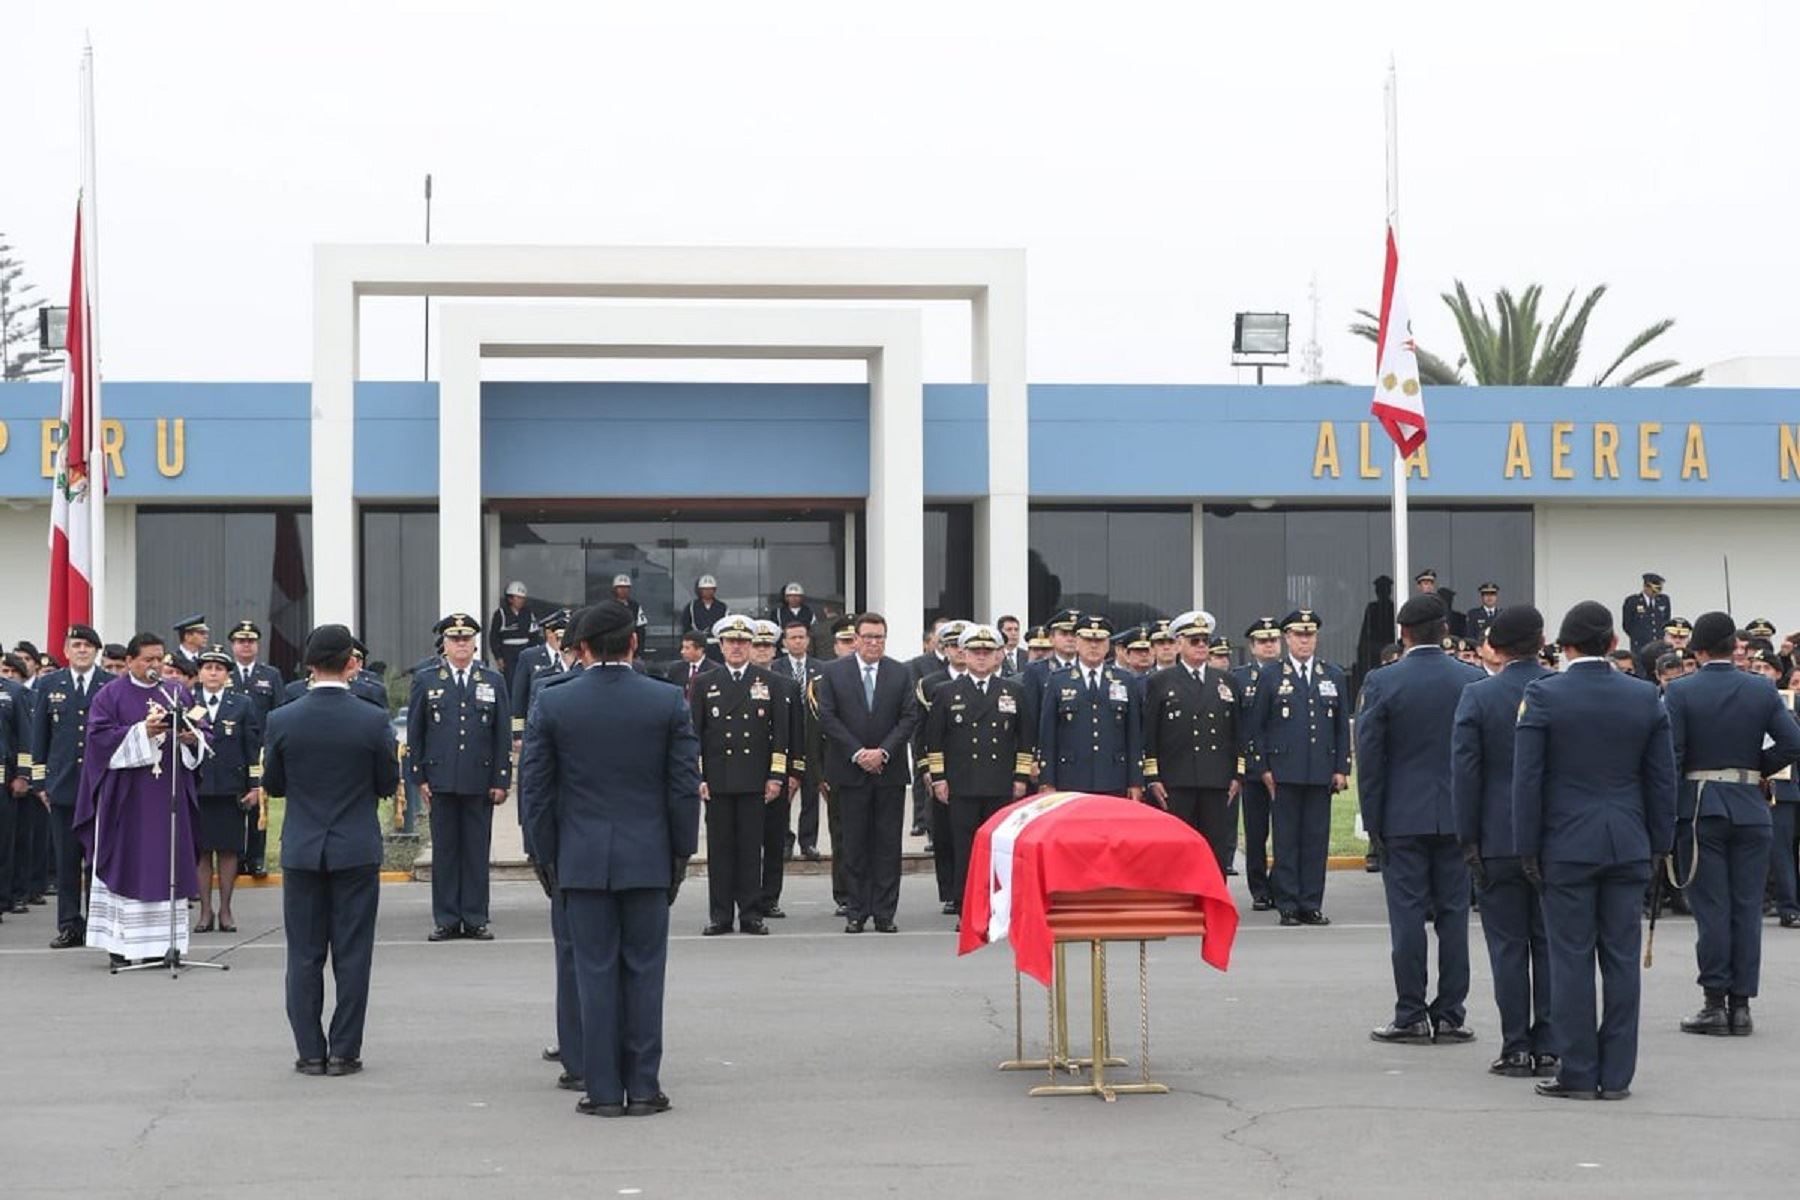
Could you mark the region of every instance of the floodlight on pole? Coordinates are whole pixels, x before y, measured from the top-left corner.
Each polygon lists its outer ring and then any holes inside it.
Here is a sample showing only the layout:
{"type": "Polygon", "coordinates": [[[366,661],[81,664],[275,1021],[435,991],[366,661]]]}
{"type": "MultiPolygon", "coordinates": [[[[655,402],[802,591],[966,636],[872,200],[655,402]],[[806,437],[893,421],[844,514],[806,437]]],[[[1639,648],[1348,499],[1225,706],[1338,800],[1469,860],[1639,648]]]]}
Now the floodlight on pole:
{"type": "Polygon", "coordinates": [[[1232,366],[1254,366],[1257,371],[1257,383],[1262,385],[1264,369],[1268,367],[1284,368],[1288,365],[1289,343],[1289,315],[1285,313],[1240,312],[1235,315],[1232,366]]]}
{"type": "Polygon", "coordinates": [[[44,305],[38,309],[39,327],[39,350],[45,356],[66,352],[69,309],[65,306],[60,307],[44,305]]]}

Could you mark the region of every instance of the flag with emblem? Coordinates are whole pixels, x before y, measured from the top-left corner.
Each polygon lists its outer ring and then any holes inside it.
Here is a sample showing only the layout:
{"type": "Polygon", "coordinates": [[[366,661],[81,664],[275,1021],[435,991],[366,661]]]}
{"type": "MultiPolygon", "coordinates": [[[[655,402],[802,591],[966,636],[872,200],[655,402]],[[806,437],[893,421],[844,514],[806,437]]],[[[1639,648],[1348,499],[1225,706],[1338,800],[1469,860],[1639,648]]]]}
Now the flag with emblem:
{"type": "Polygon", "coordinates": [[[93,624],[93,506],[101,502],[95,487],[103,459],[94,453],[96,368],[92,351],[92,314],[88,303],[87,262],[84,253],[84,208],[78,203],[65,344],[65,371],[60,424],[61,439],[54,460],[49,546],[51,557],[46,645],[59,650],[71,624],[93,624]]]}
{"type": "Polygon", "coordinates": [[[1409,316],[1400,282],[1399,257],[1392,224],[1387,227],[1385,264],[1378,323],[1377,380],[1371,410],[1403,456],[1409,456],[1427,440],[1427,425],[1416,353],[1409,316]]]}

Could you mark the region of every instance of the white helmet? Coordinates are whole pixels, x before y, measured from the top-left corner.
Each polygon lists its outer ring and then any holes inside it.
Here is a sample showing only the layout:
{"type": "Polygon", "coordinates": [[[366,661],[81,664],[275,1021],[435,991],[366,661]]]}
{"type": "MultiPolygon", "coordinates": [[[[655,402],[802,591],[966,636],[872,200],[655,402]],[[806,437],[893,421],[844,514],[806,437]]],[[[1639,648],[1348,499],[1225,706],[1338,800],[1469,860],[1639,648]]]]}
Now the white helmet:
{"type": "Polygon", "coordinates": [[[699,589],[712,589],[716,590],[718,586],[714,576],[710,574],[705,574],[699,577],[696,586],[699,589]]]}

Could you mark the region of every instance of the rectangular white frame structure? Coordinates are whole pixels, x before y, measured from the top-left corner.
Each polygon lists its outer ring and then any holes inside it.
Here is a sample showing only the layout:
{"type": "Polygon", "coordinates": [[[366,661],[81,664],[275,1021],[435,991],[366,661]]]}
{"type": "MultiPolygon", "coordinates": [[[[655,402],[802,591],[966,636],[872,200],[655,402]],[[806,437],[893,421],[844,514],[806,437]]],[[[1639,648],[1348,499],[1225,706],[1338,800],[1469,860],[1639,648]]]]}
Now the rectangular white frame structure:
{"type": "MultiPolygon", "coordinates": [[[[739,358],[858,359],[868,363],[870,491],[867,504],[868,590],[876,608],[915,614],[923,609],[923,399],[921,318],[917,310],[840,308],[639,306],[451,306],[440,310],[439,454],[440,610],[481,613],[484,599],[480,538],[466,535],[482,526],[481,358],[739,358]]],[[[607,447],[599,447],[593,467],[603,468],[607,447]]]]}
{"type": "MultiPolygon", "coordinates": [[[[363,296],[635,297],[755,300],[956,300],[971,304],[971,377],[987,387],[988,485],[975,503],[975,617],[991,617],[1003,611],[1025,617],[1028,609],[1028,453],[1025,329],[1024,254],[1017,250],[321,244],[315,247],[311,465],[314,554],[314,622],[357,622],[358,535],[354,489],[354,426],[360,301],[363,296]]],[[[903,629],[922,615],[919,606],[903,604],[894,579],[877,574],[872,553],[868,607],[881,607],[903,629]]],[[[895,477],[918,480],[912,464],[872,460],[870,511],[899,509],[899,496],[882,494],[895,477]]],[[[443,555],[463,538],[479,547],[479,520],[443,540],[443,555]]],[[[908,575],[918,576],[923,553],[912,558],[908,575]]],[[[440,479],[453,477],[441,463],[440,479]]]]}

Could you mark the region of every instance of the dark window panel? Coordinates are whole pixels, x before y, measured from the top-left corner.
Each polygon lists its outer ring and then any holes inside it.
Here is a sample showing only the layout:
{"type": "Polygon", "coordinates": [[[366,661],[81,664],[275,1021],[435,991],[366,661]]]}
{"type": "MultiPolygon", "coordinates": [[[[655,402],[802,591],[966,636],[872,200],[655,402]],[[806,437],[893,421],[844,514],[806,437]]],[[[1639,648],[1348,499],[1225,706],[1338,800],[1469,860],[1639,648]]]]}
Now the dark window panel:
{"type": "Polygon", "coordinates": [[[1189,509],[1148,509],[1034,508],[1029,516],[1029,591],[1032,623],[1041,622],[1054,611],[1067,607],[1102,612],[1120,627],[1182,612],[1192,604],[1192,515],[1189,509]]]}

